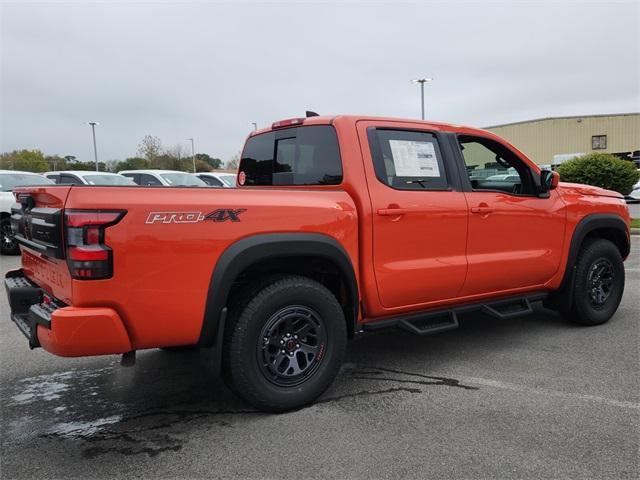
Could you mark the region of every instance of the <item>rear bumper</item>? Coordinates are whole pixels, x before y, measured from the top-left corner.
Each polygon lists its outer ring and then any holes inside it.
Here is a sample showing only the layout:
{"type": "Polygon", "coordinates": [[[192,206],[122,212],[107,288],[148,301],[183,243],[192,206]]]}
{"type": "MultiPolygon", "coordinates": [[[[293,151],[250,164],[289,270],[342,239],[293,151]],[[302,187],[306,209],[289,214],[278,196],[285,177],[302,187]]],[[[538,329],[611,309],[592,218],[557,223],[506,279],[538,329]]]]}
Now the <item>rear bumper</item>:
{"type": "Polygon", "coordinates": [[[131,342],[123,323],[117,312],[113,309],[96,307],[84,308],[65,306],[48,296],[42,289],[32,282],[19,269],[7,272],[4,283],[9,302],[11,319],[27,338],[31,348],[41,347],[50,352],[59,356],[70,357],[125,353],[132,350],[131,342]]]}

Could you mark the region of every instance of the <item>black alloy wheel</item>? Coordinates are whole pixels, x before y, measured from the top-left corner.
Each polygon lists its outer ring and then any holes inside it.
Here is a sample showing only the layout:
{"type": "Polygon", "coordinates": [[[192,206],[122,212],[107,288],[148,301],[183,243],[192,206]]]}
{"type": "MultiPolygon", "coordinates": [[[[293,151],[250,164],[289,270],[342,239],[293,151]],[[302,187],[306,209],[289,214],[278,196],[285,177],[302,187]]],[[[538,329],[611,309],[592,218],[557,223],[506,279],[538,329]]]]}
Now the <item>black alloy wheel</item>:
{"type": "Polygon", "coordinates": [[[612,263],[606,258],[599,258],[594,262],[589,270],[587,281],[587,286],[589,294],[589,301],[594,308],[599,309],[603,307],[611,294],[615,279],[615,272],[612,263]]]}
{"type": "Polygon", "coordinates": [[[269,318],[262,330],[257,346],[258,360],[261,371],[269,381],[278,386],[293,386],[299,384],[314,373],[318,366],[326,347],[327,336],[324,322],[316,312],[305,306],[296,305],[286,307],[277,312],[269,318]]]}
{"type": "Polygon", "coordinates": [[[0,253],[7,255],[15,255],[19,253],[19,247],[12,230],[10,219],[6,218],[1,221],[0,226],[0,253]]]}

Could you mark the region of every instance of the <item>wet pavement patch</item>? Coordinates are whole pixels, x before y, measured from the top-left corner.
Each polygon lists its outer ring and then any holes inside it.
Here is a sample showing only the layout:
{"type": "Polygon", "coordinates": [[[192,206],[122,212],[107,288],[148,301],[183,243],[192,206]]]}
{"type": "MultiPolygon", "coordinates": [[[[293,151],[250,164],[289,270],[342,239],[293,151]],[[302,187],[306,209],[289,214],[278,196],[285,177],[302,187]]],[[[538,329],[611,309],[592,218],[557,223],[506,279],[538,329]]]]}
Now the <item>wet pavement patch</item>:
{"type": "MultiPolygon", "coordinates": [[[[6,430],[5,444],[21,445],[39,440],[61,442],[79,451],[84,458],[90,459],[107,454],[156,456],[163,453],[181,451],[188,441],[190,430],[197,428],[230,428],[240,417],[269,415],[248,408],[209,379],[206,371],[199,369],[197,360],[187,357],[187,361],[168,369],[140,365],[131,369],[121,369],[115,362],[105,367],[93,370],[72,370],[27,378],[16,382],[10,390],[5,415],[12,418],[6,430]]],[[[456,379],[382,367],[347,364],[341,372],[332,390],[306,409],[322,408],[326,405],[356,401],[361,398],[385,395],[419,395],[434,387],[449,387],[461,390],[474,390],[478,388],[463,384],[456,379]]]]}

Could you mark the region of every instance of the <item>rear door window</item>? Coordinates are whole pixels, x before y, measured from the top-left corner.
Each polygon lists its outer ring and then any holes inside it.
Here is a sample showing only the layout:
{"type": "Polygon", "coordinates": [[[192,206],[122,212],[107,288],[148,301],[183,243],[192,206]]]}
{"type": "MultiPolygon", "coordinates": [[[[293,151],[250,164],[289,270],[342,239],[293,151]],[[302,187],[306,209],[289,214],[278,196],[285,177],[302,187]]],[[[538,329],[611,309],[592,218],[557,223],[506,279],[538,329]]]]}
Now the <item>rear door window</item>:
{"type": "Polygon", "coordinates": [[[421,131],[370,128],[368,132],[370,146],[377,178],[383,183],[393,188],[403,190],[447,190],[449,186],[444,164],[437,137],[433,133],[421,131]]]}
{"type": "Polygon", "coordinates": [[[247,141],[238,171],[244,173],[245,185],[334,185],[342,183],[342,167],[337,137],[333,126],[317,125],[277,130],[252,137],[247,141]]]}
{"type": "Polygon", "coordinates": [[[199,178],[204,181],[207,185],[217,187],[222,187],[223,185],[221,181],[214,177],[202,175],[199,178]]]}
{"type": "Polygon", "coordinates": [[[140,174],[138,181],[138,184],[142,186],[161,186],[162,184],[158,179],[151,175],[147,174],[140,174]]]}
{"type": "Polygon", "coordinates": [[[62,174],[61,173],[59,182],[60,184],[73,185],[83,185],[83,182],[78,178],[74,175],[66,174],[62,174]]]}

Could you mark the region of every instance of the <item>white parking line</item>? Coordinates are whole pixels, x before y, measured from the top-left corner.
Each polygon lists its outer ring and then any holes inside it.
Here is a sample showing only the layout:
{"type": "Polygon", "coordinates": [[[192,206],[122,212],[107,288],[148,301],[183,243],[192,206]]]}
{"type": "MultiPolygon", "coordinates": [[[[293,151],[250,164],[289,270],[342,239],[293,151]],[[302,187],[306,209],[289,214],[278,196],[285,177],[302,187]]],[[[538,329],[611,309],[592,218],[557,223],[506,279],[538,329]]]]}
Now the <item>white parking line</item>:
{"type": "Polygon", "coordinates": [[[463,382],[513,391],[523,393],[556,397],[595,402],[601,403],[616,407],[635,409],[640,409],[640,403],[629,401],[625,401],[592,395],[586,394],[572,393],[525,386],[495,380],[473,377],[457,377],[463,382]]]}

